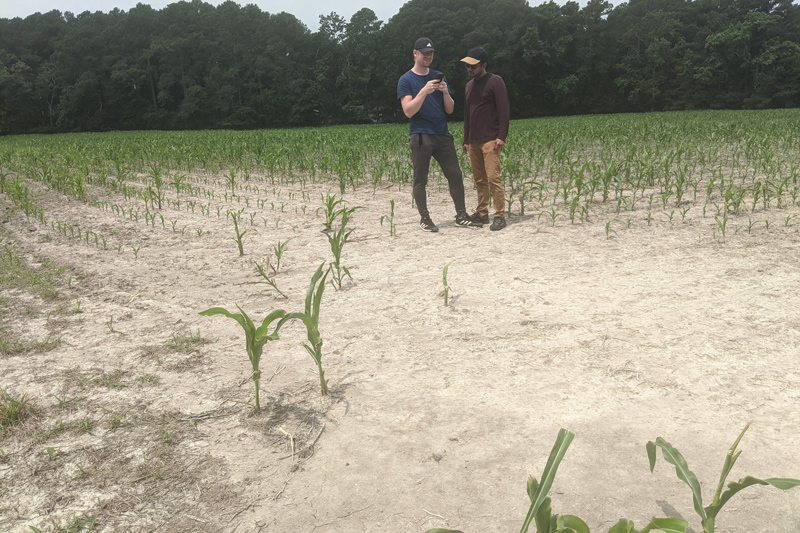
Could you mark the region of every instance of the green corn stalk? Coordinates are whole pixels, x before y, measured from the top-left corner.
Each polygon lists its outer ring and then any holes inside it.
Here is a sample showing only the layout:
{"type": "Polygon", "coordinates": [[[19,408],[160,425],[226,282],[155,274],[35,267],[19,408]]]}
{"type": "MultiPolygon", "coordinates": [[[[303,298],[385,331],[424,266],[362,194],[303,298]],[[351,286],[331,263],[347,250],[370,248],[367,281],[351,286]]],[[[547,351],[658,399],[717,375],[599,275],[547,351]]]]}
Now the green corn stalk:
{"type": "Polygon", "coordinates": [[[616,231],[611,228],[611,224],[614,222],[621,222],[617,219],[613,219],[608,221],[607,221],[605,225],[605,232],[607,239],[607,241],[610,237],[610,233],[612,233],[616,236],[618,235],[616,231]]]}
{"type": "Polygon", "coordinates": [[[243,328],[245,335],[246,348],[253,372],[252,376],[255,386],[255,410],[260,411],[260,381],[261,375],[260,362],[265,344],[270,341],[280,339],[279,330],[284,323],[286,314],[284,310],[276,310],[272,312],[263,320],[261,325],[257,329],[249,316],[236,304],[239,313],[232,313],[221,307],[216,307],[205,310],[199,314],[205,316],[223,315],[236,321],[243,328]],[[272,333],[269,333],[269,326],[275,319],[281,319],[276,326],[272,333]]]}
{"type": "MultiPolygon", "coordinates": [[[[553,483],[558,467],[574,437],[574,433],[562,428],[559,432],[542,474],[542,480],[540,484],[534,477],[529,477],[527,484],[527,491],[531,504],[520,533],[527,533],[531,525],[535,525],[537,533],[561,532],[566,533],[589,533],[589,528],[582,519],[572,515],[551,515],[551,500],[547,495],[553,483]]],[[[424,533],[464,533],[457,530],[436,528],[428,530],[424,533]]]]}
{"type": "Polygon", "coordinates": [[[728,215],[726,211],[721,218],[715,216],[716,222],[721,234],[722,241],[725,241],[726,232],[728,219],[728,215]]]}
{"type": "Polygon", "coordinates": [[[288,240],[282,242],[278,241],[277,245],[273,247],[273,251],[275,255],[276,259],[276,265],[274,268],[274,273],[277,273],[280,268],[281,259],[286,248],[286,247],[291,239],[286,239],[288,240]]]}
{"type": "Polygon", "coordinates": [[[549,531],[549,520],[546,529],[540,529],[545,527],[540,510],[543,505],[549,515],[550,499],[547,495],[555,478],[558,467],[574,437],[574,433],[562,428],[559,432],[542,474],[542,480],[539,484],[535,478],[530,477],[528,481],[528,495],[531,500],[531,504],[520,533],[527,533],[531,524],[536,520],[537,533],[545,533],[549,531]]]}
{"type": "Polygon", "coordinates": [[[173,178],[172,185],[174,186],[176,193],[176,197],[178,197],[181,189],[183,185],[183,182],[188,176],[176,173],[171,177],[173,178]]]}
{"type": "Polygon", "coordinates": [[[450,264],[452,264],[453,260],[444,266],[442,271],[443,285],[443,290],[444,302],[445,306],[448,306],[448,302],[449,294],[451,288],[448,283],[447,277],[450,264]]]}
{"type": "MultiPolygon", "coordinates": [[[[282,296],[283,298],[288,299],[288,297],[278,288],[277,283],[274,278],[269,278],[269,269],[270,267],[269,260],[267,257],[267,267],[262,267],[259,263],[254,261],[254,265],[258,274],[263,278],[263,281],[247,282],[249,284],[253,284],[266,283],[282,296]]],[[[265,289],[263,292],[270,289],[265,289]]]]}
{"type": "Polygon", "coordinates": [[[321,300],[323,295],[327,276],[330,270],[323,272],[324,263],[322,263],[312,277],[305,299],[305,309],[303,313],[296,312],[287,314],[281,322],[293,319],[301,320],[307,328],[307,335],[308,343],[302,344],[317,365],[322,395],[327,395],[328,389],[322,365],[322,340],[319,331],[319,320],[321,300]]]}
{"type": "Polygon", "coordinates": [[[646,447],[651,471],[653,472],[657,457],[655,448],[660,447],[664,458],[667,462],[675,466],[678,478],[685,482],[692,490],[694,509],[701,519],[701,523],[704,533],[714,533],[716,517],[724,505],[737,493],[743,489],[755,485],[769,485],[782,490],[787,490],[800,485],[800,479],[782,478],[769,478],[764,480],[748,476],[727,485],[727,490],[722,493],[727,478],[741,452],[737,447],[750,425],[749,422],[744,428],[727,453],[714,497],[711,504],[707,507],[703,507],[700,484],[696,476],[689,468],[685,459],[679,451],[661,437],[647,443],[646,447]]]}
{"type": "Polygon", "coordinates": [[[239,257],[244,255],[242,238],[250,231],[256,231],[253,229],[249,229],[241,231],[239,229],[239,222],[244,211],[243,209],[238,211],[228,211],[227,215],[228,214],[232,219],[234,223],[235,233],[235,239],[232,239],[237,243],[239,252],[239,257]]]}
{"type": "Polygon", "coordinates": [[[230,169],[229,173],[223,175],[226,179],[227,184],[231,187],[231,195],[234,196],[235,194],[236,181],[236,177],[239,167],[235,167],[230,169]]]}
{"type": "Polygon", "coordinates": [[[341,289],[343,279],[345,275],[352,280],[348,267],[341,264],[341,256],[343,248],[349,237],[354,230],[346,227],[353,212],[361,207],[354,207],[340,210],[341,220],[339,227],[336,231],[323,231],[327,236],[331,250],[334,256],[334,261],[330,263],[329,270],[332,274],[331,283],[336,290],[341,289]]]}
{"type": "MultiPolygon", "coordinates": [[[[539,533],[561,532],[566,533],[591,533],[586,523],[578,517],[573,515],[552,515],[551,502],[551,497],[546,497],[543,501],[534,519],[537,531],[539,533]]],[[[533,502],[539,487],[538,481],[532,475],[528,480],[527,492],[532,502],[533,502]]]]}
{"type": "Polygon", "coordinates": [[[325,217],[324,226],[324,231],[327,232],[331,231],[333,222],[341,213],[342,209],[338,208],[339,204],[343,203],[345,199],[337,199],[335,194],[328,193],[323,199],[324,207],[317,209],[318,214],[320,210],[324,210],[325,217]]]}
{"type": "Polygon", "coordinates": [[[393,198],[390,202],[390,215],[385,215],[381,216],[380,221],[382,227],[385,219],[388,223],[389,227],[390,235],[395,236],[396,234],[396,229],[395,225],[393,221],[394,219],[395,201],[393,198]]]}

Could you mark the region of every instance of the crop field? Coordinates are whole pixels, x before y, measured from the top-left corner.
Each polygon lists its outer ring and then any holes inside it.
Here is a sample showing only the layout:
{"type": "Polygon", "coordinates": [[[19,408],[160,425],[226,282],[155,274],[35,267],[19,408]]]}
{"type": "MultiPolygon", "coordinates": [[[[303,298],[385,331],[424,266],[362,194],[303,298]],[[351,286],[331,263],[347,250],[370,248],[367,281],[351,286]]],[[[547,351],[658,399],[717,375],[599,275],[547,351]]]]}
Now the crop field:
{"type": "MultiPolygon", "coordinates": [[[[691,491],[661,454],[671,444],[684,455],[702,490],[702,506],[712,505],[727,451],[750,421],[728,480],[800,477],[800,110],[590,116],[514,121],[502,161],[510,224],[502,231],[456,228],[446,181],[434,162],[428,187],[429,207],[440,233],[423,233],[412,197],[407,125],[377,125],[265,131],[128,132],[0,137],[0,531],[412,532],[444,527],[472,533],[518,531],[526,520],[528,475],[540,477],[561,427],[576,434],[549,489],[553,512],[580,516],[594,532],[607,532],[624,517],[643,529],[653,517],[682,517],[694,533],[704,531],[691,491]],[[661,449],[651,474],[646,445],[651,440],[661,449]]],[[[717,533],[800,532],[800,488],[752,485],[732,498],[716,518],[717,533]]],[[[470,212],[477,201],[467,157],[460,154],[470,212]]],[[[462,125],[450,124],[458,147],[462,125]]]]}

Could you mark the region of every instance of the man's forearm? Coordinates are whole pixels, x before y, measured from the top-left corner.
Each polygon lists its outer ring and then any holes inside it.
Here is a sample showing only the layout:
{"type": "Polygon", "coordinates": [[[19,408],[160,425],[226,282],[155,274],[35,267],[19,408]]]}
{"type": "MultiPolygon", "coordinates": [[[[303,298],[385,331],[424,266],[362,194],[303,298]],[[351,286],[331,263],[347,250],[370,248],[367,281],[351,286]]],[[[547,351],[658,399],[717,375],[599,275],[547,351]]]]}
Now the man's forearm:
{"type": "Polygon", "coordinates": [[[452,97],[449,93],[444,93],[444,109],[447,114],[452,114],[454,110],[454,101],[452,97]]]}

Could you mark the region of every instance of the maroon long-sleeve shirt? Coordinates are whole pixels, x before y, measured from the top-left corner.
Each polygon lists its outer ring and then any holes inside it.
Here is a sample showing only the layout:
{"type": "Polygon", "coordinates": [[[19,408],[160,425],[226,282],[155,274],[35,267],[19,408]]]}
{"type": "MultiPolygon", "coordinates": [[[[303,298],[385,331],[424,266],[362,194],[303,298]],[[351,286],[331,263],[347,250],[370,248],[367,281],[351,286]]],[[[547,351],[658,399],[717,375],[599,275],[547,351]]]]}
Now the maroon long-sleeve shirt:
{"type": "Polygon", "coordinates": [[[487,73],[477,79],[472,79],[467,83],[465,91],[464,144],[486,142],[498,139],[505,141],[508,133],[510,116],[509,103],[505,83],[501,77],[492,73],[487,73]]]}

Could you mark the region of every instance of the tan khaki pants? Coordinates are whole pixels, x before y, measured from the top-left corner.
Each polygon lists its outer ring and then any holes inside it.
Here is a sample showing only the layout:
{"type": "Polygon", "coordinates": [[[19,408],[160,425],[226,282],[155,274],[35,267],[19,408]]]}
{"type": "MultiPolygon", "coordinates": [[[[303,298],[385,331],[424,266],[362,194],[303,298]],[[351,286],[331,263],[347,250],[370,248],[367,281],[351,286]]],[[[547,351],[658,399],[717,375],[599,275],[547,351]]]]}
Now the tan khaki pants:
{"type": "Polygon", "coordinates": [[[496,216],[504,216],[505,206],[504,188],[501,179],[501,172],[500,149],[495,149],[495,141],[491,141],[484,143],[469,143],[469,154],[477,190],[478,204],[476,211],[479,215],[488,215],[488,206],[491,192],[491,196],[496,216]]]}

